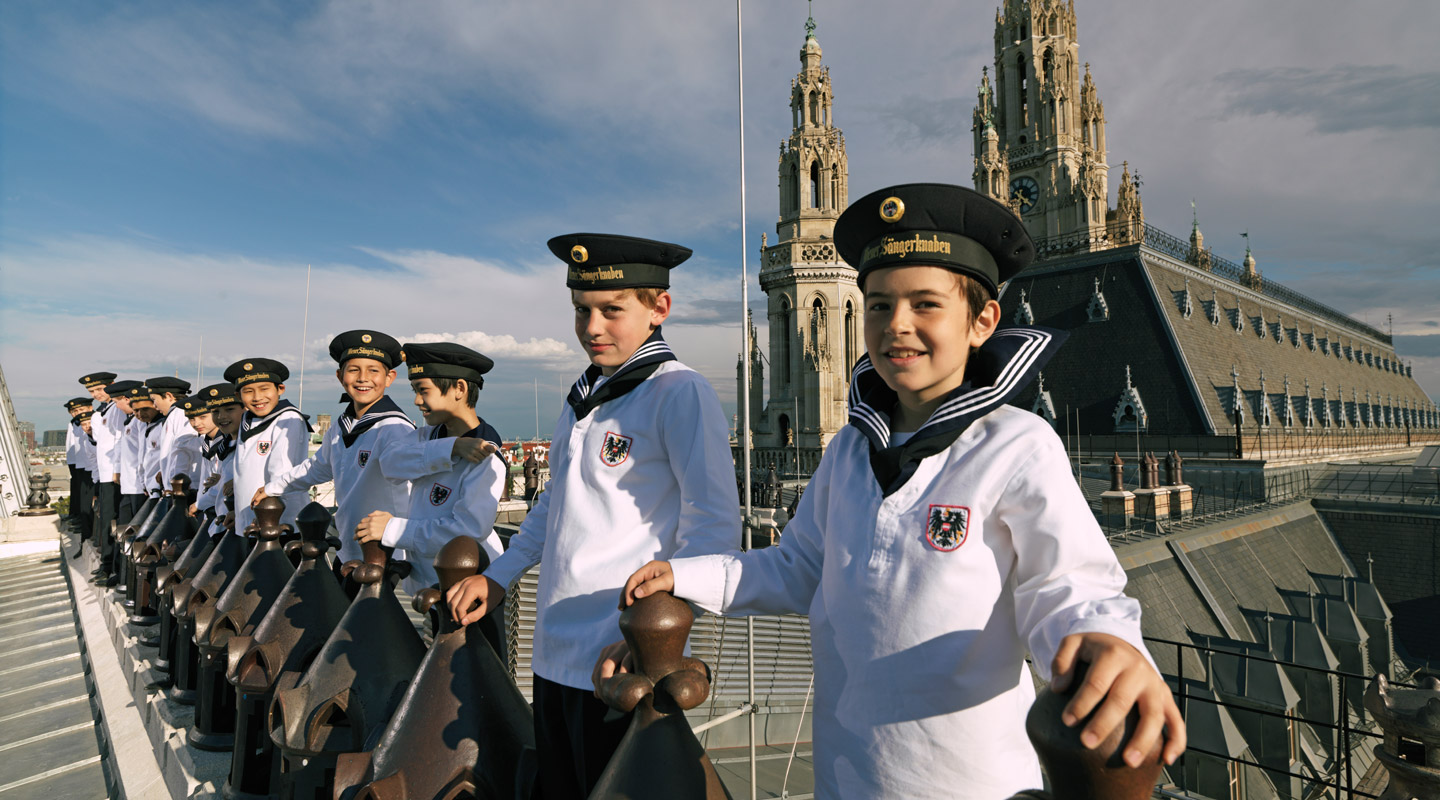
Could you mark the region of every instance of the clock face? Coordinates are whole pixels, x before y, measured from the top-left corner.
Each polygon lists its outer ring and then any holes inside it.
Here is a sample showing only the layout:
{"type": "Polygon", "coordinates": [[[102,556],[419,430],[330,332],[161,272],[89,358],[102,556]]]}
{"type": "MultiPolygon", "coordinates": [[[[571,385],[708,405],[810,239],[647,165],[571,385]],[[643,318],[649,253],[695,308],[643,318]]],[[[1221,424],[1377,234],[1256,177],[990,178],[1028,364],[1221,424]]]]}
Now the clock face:
{"type": "Polygon", "coordinates": [[[1019,201],[1019,207],[1022,214],[1028,213],[1037,206],[1040,197],[1039,186],[1033,178],[1026,176],[1021,176],[1012,180],[1010,184],[1011,196],[1019,201]]]}

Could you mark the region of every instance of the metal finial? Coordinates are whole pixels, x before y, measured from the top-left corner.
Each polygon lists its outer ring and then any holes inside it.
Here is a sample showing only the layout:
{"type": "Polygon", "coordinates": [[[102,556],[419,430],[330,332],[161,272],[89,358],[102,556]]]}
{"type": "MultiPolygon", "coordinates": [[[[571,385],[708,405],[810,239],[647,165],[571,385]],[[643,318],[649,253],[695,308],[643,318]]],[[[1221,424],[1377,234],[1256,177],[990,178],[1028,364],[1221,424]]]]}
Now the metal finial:
{"type": "Polygon", "coordinates": [[[813,18],[813,0],[807,0],[808,18],[805,26],[807,34],[807,38],[812,38],[815,30],[817,26],[813,18]]]}

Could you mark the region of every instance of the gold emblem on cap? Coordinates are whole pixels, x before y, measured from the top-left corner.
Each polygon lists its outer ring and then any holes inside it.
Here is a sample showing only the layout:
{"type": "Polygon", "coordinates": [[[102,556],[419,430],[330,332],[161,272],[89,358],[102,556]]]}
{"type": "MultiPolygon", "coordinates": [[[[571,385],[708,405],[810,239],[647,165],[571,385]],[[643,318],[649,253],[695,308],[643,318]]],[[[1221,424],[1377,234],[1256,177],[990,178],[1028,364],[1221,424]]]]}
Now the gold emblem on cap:
{"type": "Polygon", "coordinates": [[[406,360],[406,354],[403,348],[400,352],[400,360],[403,364],[406,360]]]}
{"type": "Polygon", "coordinates": [[[372,336],[369,334],[363,334],[361,337],[361,341],[367,344],[372,341],[372,336]]]}
{"type": "Polygon", "coordinates": [[[886,222],[893,223],[901,219],[905,212],[905,206],[903,201],[899,198],[895,196],[891,196],[883,200],[880,206],[879,213],[880,217],[886,222]]]}
{"type": "Polygon", "coordinates": [[[588,259],[588,251],[583,245],[575,245],[570,252],[571,258],[577,263],[585,263],[588,259]]]}
{"type": "Polygon", "coordinates": [[[249,362],[242,365],[242,370],[249,371],[253,369],[253,364],[249,362]]]}
{"type": "Polygon", "coordinates": [[[212,389],[211,388],[210,393],[211,397],[218,396],[218,389],[212,389]]]}

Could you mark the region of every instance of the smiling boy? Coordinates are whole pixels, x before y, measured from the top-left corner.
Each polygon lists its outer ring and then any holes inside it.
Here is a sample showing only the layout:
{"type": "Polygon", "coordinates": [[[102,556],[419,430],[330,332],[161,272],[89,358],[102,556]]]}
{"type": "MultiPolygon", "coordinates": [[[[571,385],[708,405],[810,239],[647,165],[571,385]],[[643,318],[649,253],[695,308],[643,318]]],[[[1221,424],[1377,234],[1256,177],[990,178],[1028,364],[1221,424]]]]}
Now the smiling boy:
{"type": "Polygon", "coordinates": [[[355,536],[356,526],[371,512],[401,513],[409,503],[409,482],[389,479],[374,465],[391,442],[409,439],[416,426],[386,393],[395,379],[402,352],[398,341],[382,332],[356,329],[336,336],[329,345],[330,356],[337,362],[336,377],[345,392],[346,407],[335,424],[330,426],[318,451],[302,463],[270,479],[249,498],[252,507],[266,496],[300,492],[332,480],[337,508],[335,523],[342,544],[337,553],[340,563],[362,558],[355,536]]]}
{"type": "Polygon", "coordinates": [[[439,581],[432,562],[443,546],[456,536],[468,535],[480,540],[492,561],[504,550],[494,526],[506,468],[496,453],[501,442],[497,431],[476,414],[476,405],[484,376],[493,366],[493,361],[476,351],[454,343],[404,344],[403,351],[416,404],[427,425],[400,433],[379,455],[378,471],[390,481],[410,487],[408,502],[393,510],[375,509],[359,521],[354,535],[358,542],[376,541],[399,550],[412,567],[404,586],[412,594],[439,581]]]}
{"type": "Polygon", "coordinates": [[[196,397],[204,401],[216,434],[207,438],[203,452],[204,457],[211,462],[211,470],[216,480],[203,482],[191,515],[204,515],[209,522],[208,532],[212,535],[223,531],[234,506],[233,497],[233,486],[236,450],[235,440],[238,435],[245,410],[241,403],[238,388],[226,382],[205,387],[196,397]]]}
{"type": "MultiPolygon", "coordinates": [[[[253,358],[235,362],[224,373],[225,380],[236,385],[245,411],[239,425],[233,491],[234,497],[243,500],[235,503],[236,531],[243,531],[254,519],[254,512],[248,501],[268,481],[279,477],[307,458],[311,429],[306,419],[293,404],[282,398],[289,373],[285,365],[273,359],[253,358]]],[[[308,493],[301,491],[278,495],[285,507],[281,523],[291,523],[302,507],[310,502],[308,493]]]]}
{"type": "Polygon", "coordinates": [[[692,253],[679,245],[621,236],[573,234],[549,240],[550,250],[566,264],[576,334],[591,364],[571,389],[555,429],[550,457],[552,480],[509,543],[508,550],[484,572],[452,587],[448,603],[466,625],[501,606],[506,590],[531,566],[541,563],[532,659],[539,798],[584,798],[594,786],[628,726],[628,719],[606,719],[608,708],[593,695],[589,680],[595,652],[617,636],[618,613],[613,600],[625,575],[652,559],[723,552],[739,544],[739,510],[726,420],[712,386],[697,373],[679,362],[659,332],[670,312],[669,273],[692,253]]]}
{"type": "MultiPolygon", "coordinates": [[[[1041,785],[1040,767],[1023,729],[1034,694],[1025,664],[1027,650],[1040,674],[1061,691],[1072,681],[1077,660],[1092,665],[1061,719],[1071,726],[1097,708],[1081,737],[1092,748],[1137,706],[1141,720],[1123,755],[1135,765],[1169,727],[1162,757],[1171,764],[1184,748],[1184,728],[1170,693],[1143,649],[1138,603],[1122,594],[1126,578],[1069,471],[1062,444],[1044,420],[1007,404],[1058,348],[1060,334],[1036,328],[1000,329],[996,288],[1028,265],[1035,253],[1023,225],[1006,207],[968,189],[931,183],[886,188],[858,200],[841,215],[834,232],[838,251],[856,270],[865,301],[865,355],[852,375],[850,423],[833,438],[778,546],[747,552],[651,563],[627,580],[621,605],[657,591],[670,591],[709,610],[732,615],[809,613],[815,677],[814,760],[817,798],[1002,798],[1041,785]]],[[[602,659],[599,676],[616,669],[602,659]]]]}
{"type": "Polygon", "coordinates": [[[162,429],[160,437],[157,470],[146,477],[148,481],[159,486],[162,491],[171,491],[173,479],[183,474],[190,478],[192,488],[198,491],[201,454],[201,442],[184,410],[178,404],[189,395],[190,383],[177,377],[161,376],[145,381],[150,397],[161,418],[162,429]]]}

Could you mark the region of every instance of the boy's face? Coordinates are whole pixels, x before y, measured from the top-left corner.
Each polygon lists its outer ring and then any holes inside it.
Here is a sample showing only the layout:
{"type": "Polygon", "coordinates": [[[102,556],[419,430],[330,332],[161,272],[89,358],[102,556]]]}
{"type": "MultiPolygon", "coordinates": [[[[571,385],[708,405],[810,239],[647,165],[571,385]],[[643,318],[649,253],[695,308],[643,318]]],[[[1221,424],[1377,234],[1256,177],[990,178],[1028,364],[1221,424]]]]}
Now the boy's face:
{"type": "Polygon", "coordinates": [[[970,350],[986,341],[999,323],[999,304],[992,300],[972,320],[968,302],[956,273],[938,267],[906,266],[879,269],[867,276],[863,289],[865,298],[864,341],[873,364],[885,383],[899,395],[900,403],[913,408],[942,398],[962,383],[970,350]]]}
{"type": "Polygon", "coordinates": [[[229,403],[211,410],[211,416],[216,426],[225,434],[234,437],[238,432],[243,414],[244,408],[241,404],[229,403]]]}
{"type": "Polygon", "coordinates": [[[337,371],[337,376],[344,390],[358,408],[368,407],[379,400],[396,378],[396,371],[389,368],[379,360],[368,358],[357,357],[348,359],[337,371]]]}
{"type": "Polygon", "coordinates": [[[134,414],[134,408],[131,399],[126,397],[116,397],[114,400],[117,407],[127,414],[134,414]]]}
{"type": "Polygon", "coordinates": [[[199,436],[207,437],[213,433],[216,427],[210,412],[205,412],[189,418],[189,423],[199,436]]]}
{"type": "Polygon", "coordinates": [[[603,375],[609,376],[635,353],[656,328],[667,318],[671,307],[671,298],[667,291],[658,295],[654,308],[647,307],[637,299],[633,290],[585,291],[571,290],[576,335],[591,363],[600,367],[603,375]]]}
{"type": "Polygon", "coordinates": [[[415,404],[421,412],[427,425],[442,425],[458,414],[461,409],[467,408],[465,400],[468,392],[468,383],[458,381],[447,391],[441,392],[428,377],[410,380],[412,389],[415,394],[415,404]]]}
{"type": "Polygon", "coordinates": [[[94,386],[88,388],[88,392],[97,403],[105,402],[109,400],[109,396],[104,390],[104,386],[94,386]]]}
{"type": "Polygon", "coordinates": [[[147,424],[153,421],[160,416],[160,412],[156,407],[149,399],[136,397],[130,400],[129,404],[131,411],[136,418],[147,424]]]}
{"type": "Polygon", "coordinates": [[[284,391],[284,385],[266,381],[257,381],[246,385],[240,388],[239,392],[242,403],[246,409],[256,416],[264,416],[271,412],[278,403],[284,391]]]}
{"type": "Polygon", "coordinates": [[[92,407],[87,405],[85,406],[78,406],[70,410],[70,414],[72,419],[83,412],[92,412],[92,407]]]}
{"type": "Polygon", "coordinates": [[[81,428],[87,435],[91,433],[91,420],[88,418],[80,422],[81,428]]]}
{"type": "Polygon", "coordinates": [[[153,392],[150,396],[152,402],[159,410],[159,414],[168,414],[170,410],[176,402],[173,394],[167,393],[162,394],[153,392]]]}

